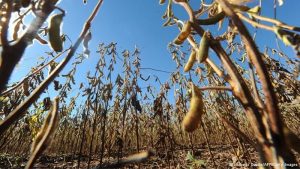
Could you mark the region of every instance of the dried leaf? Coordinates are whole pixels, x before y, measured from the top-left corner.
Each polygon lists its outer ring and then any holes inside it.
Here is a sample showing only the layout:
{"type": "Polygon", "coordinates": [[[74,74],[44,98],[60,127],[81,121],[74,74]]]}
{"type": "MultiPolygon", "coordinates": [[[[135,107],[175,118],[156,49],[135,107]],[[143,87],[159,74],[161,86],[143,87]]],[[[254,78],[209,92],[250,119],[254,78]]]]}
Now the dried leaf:
{"type": "Polygon", "coordinates": [[[89,31],[84,38],[83,41],[84,52],[83,53],[87,56],[89,56],[90,52],[89,47],[88,49],[88,45],[89,41],[93,38],[92,37],[91,31],[89,31]]]}

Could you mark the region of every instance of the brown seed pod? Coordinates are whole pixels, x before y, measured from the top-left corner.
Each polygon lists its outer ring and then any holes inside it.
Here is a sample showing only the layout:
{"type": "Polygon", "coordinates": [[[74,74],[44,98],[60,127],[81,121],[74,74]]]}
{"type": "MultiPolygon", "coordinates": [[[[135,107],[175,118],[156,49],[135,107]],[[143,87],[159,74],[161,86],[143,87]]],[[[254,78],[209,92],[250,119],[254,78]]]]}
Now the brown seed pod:
{"type": "Polygon", "coordinates": [[[197,22],[199,25],[211,25],[215,24],[224,19],[225,15],[225,13],[223,12],[221,12],[207,19],[198,19],[197,22]]]}
{"type": "Polygon", "coordinates": [[[197,55],[197,59],[199,63],[202,63],[206,60],[208,56],[209,44],[209,40],[208,38],[209,32],[204,32],[203,36],[200,42],[197,55]]]}
{"type": "Polygon", "coordinates": [[[63,48],[63,43],[62,39],[60,35],[61,31],[61,25],[64,14],[57,14],[53,16],[52,16],[50,20],[49,31],[48,36],[49,34],[49,39],[51,48],[55,51],[57,52],[61,52],[63,48]]]}
{"type": "Polygon", "coordinates": [[[165,0],[160,0],[159,3],[161,5],[165,3],[165,0]]]}
{"type": "Polygon", "coordinates": [[[191,31],[191,22],[189,21],[187,21],[184,25],[180,33],[174,41],[175,44],[178,45],[182,44],[188,37],[190,35],[191,31]]]}
{"type": "Polygon", "coordinates": [[[189,57],[188,61],[185,66],[184,68],[184,72],[188,72],[192,67],[193,65],[196,60],[196,53],[193,49],[189,57]]]}
{"type": "Polygon", "coordinates": [[[194,131],[199,126],[201,119],[201,118],[204,113],[204,106],[201,92],[199,88],[193,84],[192,85],[192,97],[190,103],[190,107],[189,111],[184,118],[182,122],[182,126],[185,131],[190,132],[194,131]]]}

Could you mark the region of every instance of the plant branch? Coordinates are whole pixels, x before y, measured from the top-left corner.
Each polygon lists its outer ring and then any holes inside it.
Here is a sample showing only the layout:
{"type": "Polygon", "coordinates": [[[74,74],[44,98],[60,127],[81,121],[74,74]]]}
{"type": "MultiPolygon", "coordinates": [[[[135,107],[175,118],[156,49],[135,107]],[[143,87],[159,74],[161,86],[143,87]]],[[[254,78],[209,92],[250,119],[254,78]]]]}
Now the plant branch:
{"type": "MultiPolygon", "coordinates": [[[[262,161],[266,161],[264,158],[264,153],[263,146],[267,146],[270,144],[266,138],[266,129],[264,125],[262,118],[261,120],[261,115],[255,103],[250,91],[241,75],[239,73],[236,67],[230,59],[226,52],[222,47],[221,44],[212,37],[211,40],[210,47],[215,51],[217,55],[221,60],[224,66],[225,70],[227,70],[229,77],[225,79],[230,84],[232,88],[233,94],[242,105],[245,110],[247,116],[249,120],[252,124],[256,137],[261,144],[258,145],[262,147],[259,149],[261,158],[262,156],[262,161]]],[[[192,26],[197,33],[203,37],[204,31],[199,25],[195,19],[193,15],[192,9],[187,2],[180,2],[179,4],[183,6],[189,15],[190,17],[190,21],[192,22],[192,26]]]]}
{"type": "Polygon", "coordinates": [[[269,22],[274,24],[278,26],[292,31],[296,31],[300,32],[300,28],[295,26],[291,26],[284,23],[278,20],[266,17],[253,13],[249,13],[251,16],[255,18],[260,20],[269,22]]]}
{"type": "MultiPolygon", "coordinates": [[[[30,25],[25,34],[21,37],[17,43],[11,46],[7,45],[3,45],[3,50],[1,54],[0,71],[0,91],[2,91],[5,87],[16,65],[22,57],[25,50],[35,37],[39,28],[40,28],[53,10],[54,9],[54,5],[52,1],[44,0],[43,4],[39,13],[33,20],[30,25]]],[[[8,30],[3,30],[6,31],[8,30]]]]}
{"type": "Polygon", "coordinates": [[[7,116],[4,120],[0,122],[0,134],[1,136],[4,132],[4,131],[8,129],[10,125],[22,117],[25,110],[29,108],[32,103],[38,99],[38,98],[42,93],[49,85],[61,71],[66,65],[72,57],[79,46],[83,40],[90,27],[91,23],[96,15],[97,12],[103,1],[104,0],[99,0],[94,10],[88,20],[87,20],[79,37],[75,43],[74,46],[72,46],[64,60],[54,69],[48,77],[48,78],[43,81],[38,88],[35,89],[29,97],[7,116]]]}
{"type": "Polygon", "coordinates": [[[4,96],[8,94],[13,90],[14,90],[23,84],[26,79],[27,79],[34,75],[38,73],[47,66],[53,62],[51,61],[53,61],[59,57],[63,55],[62,54],[69,50],[70,49],[66,49],[66,50],[60,53],[52,59],[46,64],[42,66],[38,69],[33,72],[27,76],[16,85],[5,91],[1,93],[0,92],[0,96],[4,96]]]}
{"type": "Polygon", "coordinates": [[[208,86],[204,87],[199,87],[199,90],[225,90],[232,91],[232,88],[231,87],[223,86],[208,86]]]}
{"type": "Polygon", "coordinates": [[[275,30],[272,28],[274,27],[272,27],[265,25],[261,24],[246,17],[242,14],[238,13],[237,14],[238,16],[245,21],[252,25],[252,26],[264,29],[271,31],[275,30]]]}
{"type": "Polygon", "coordinates": [[[252,65],[249,63],[249,67],[250,67],[249,71],[251,84],[253,88],[254,92],[254,96],[256,101],[257,102],[259,107],[262,109],[264,109],[264,104],[259,95],[259,93],[256,85],[254,72],[253,69],[252,65]]]}
{"type": "Polygon", "coordinates": [[[226,1],[222,0],[218,0],[218,1],[226,15],[227,15],[232,19],[233,23],[236,27],[239,32],[244,43],[245,44],[247,53],[250,61],[254,66],[261,81],[262,87],[263,92],[265,97],[265,101],[266,111],[268,115],[269,124],[271,129],[271,134],[272,138],[268,141],[273,142],[275,150],[270,150],[274,154],[269,154],[268,158],[269,162],[279,162],[277,157],[274,159],[274,155],[278,156],[282,156],[286,162],[296,163],[295,158],[286,145],[283,132],[283,126],[280,115],[275,93],[270,79],[268,75],[268,71],[254,42],[245,26],[226,1]]]}
{"type": "Polygon", "coordinates": [[[217,117],[228,127],[232,129],[237,135],[241,137],[241,139],[248,143],[254,148],[255,148],[257,151],[259,147],[246,135],[238,128],[235,126],[229,121],[224,117],[217,111],[215,112],[217,117]]]}

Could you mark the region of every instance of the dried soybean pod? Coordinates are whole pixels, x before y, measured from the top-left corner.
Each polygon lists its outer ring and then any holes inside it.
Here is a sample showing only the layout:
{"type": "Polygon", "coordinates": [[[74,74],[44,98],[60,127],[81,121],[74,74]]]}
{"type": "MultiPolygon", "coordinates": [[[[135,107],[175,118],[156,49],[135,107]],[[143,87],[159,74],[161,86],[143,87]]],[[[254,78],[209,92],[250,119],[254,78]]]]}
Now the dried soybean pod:
{"type": "Polygon", "coordinates": [[[209,41],[208,36],[209,32],[204,32],[203,37],[201,39],[198,50],[197,57],[198,62],[201,63],[205,61],[207,59],[208,55],[209,45],[209,41]]]}
{"type": "Polygon", "coordinates": [[[189,21],[187,21],[184,25],[179,35],[178,35],[174,41],[175,44],[179,45],[181,44],[187,39],[191,32],[191,22],[189,21]]]}
{"type": "Polygon", "coordinates": [[[190,107],[189,111],[184,118],[182,122],[182,126],[185,131],[190,132],[194,131],[199,125],[201,121],[201,118],[204,113],[204,108],[201,91],[200,90],[198,87],[193,84],[191,84],[192,86],[192,95],[190,103],[190,107]]]}
{"type": "Polygon", "coordinates": [[[43,125],[40,130],[32,144],[31,151],[31,155],[29,160],[25,168],[26,169],[32,168],[36,160],[50,144],[55,132],[59,122],[59,118],[58,107],[59,98],[55,98],[54,102],[48,115],[45,120],[43,125]]]}
{"type": "Polygon", "coordinates": [[[225,13],[223,12],[221,12],[215,15],[210,18],[206,19],[198,19],[197,22],[199,25],[211,25],[215,24],[223,19],[224,19],[225,15],[225,13]]]}
{"type": "Polygon", "coordinates": [[[27,7],[30,5],[31,1],[32,0],[21,0],[21,3],[22,7],[26,8],[27,7]]]}
{"type": "Polygon", "coordinates": [[[61,29],[61,25],[64,14],[57,14],[53,16],[52,16],[50,20],[49,31],[48,35],[49,35],[50,46],[51,46],[53,50],[57,52],[61,52],[63,48],[63,42],[60,36],[61,29]]]}
{"type": "Polygon", "coordinates": [[[189,57],[188,61],[185,66],[184,68],[184,72],[188,72],[192,67],[193,65],[196,60],[196,53],[193,49],[189,57]]]}
{"type": "Polygon", "coordinates": [[[161,5],[165,3],[165,0],[160,0],[159,3],[161,5]]]}

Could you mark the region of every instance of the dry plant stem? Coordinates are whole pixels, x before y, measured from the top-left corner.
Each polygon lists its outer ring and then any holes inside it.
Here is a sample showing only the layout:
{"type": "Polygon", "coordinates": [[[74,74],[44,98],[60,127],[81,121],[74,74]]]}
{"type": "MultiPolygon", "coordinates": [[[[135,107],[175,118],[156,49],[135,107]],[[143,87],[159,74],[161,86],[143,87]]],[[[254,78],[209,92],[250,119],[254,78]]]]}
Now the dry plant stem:
{"type": "Polygon", "coordinates": [[[44,133],[42,138],[36,146],[36,147],[32,153],[29,160],[26,165],[25,169],[29,169],[33,168],[35,162],[43,152],[46,148],[43,146],[47,146],[46,143],[47,142],[52,141],[50,140],[49,140],[55,131],[56,127],[58,127],[54,124],[57,123],[59,104],[59,97],[55,98],[52,107],[53,105],[51,112],[48,113],[52,115],[52,116],[47,128],[47,129],[44,133]]]}
{"type": "Polygon", "coordinates": [[[109,108],[108,99],[105,103],[104,109],[102,113],[101,124],[101,147],[99,155],[100,157],[100,164],[104,163],[103,162],[104,155],[105,149],[106,139],[105,139],[107,118],[108,108],[109,108]]]}
{"type": "Polygon", "coordinates": [[[32,9],[35,9],[31,7],[30,8],[25,11],[25,12],[20,15],[19,16],[18,18],[13,21],[13,23],[15,23],[19,20],[20,20],[26,16],[32,9]]]}
{"type": "Polygon", "coordinates": [[[140,146],[139,139],[140,141],[139,136],[139,125],[138,112],[136,108],[134,108],[135,110],[135,117],[136,115],[135,120],[135,126],[136,140],[137,152],[141,151],[140,150],[140,146]]]}
{"type": "Polygon", "coordinates": [[[200,123],[202,130],[203,128],[206,143],[208,147],[209,153],[213,162],[214,168],[217,168],[214,158],[213,154],[212,153],[208,137],[205,127],[205,126],[202,119],[201,119],[200,123]]]}
{"type": "MultiPolygon", "coordinates": [[[[90,168],[90,164],[92,156],[93,143],[96,132],[97,123],[98,115],[97,116],[96,112],[94,112],[95,114],[93,120],[92,130],[92,134],[91,139],[89,145],[90,143],[89,151],[88,164],[87,168],[89,169],[90,168]]],[[[98,102],[96,102],[95,109],[97,111],[99,111],[99,108],[97,107],[100,107],[98,102]]],[[[97,89],[100,91],[100,87],[99,84],[97,89]]],[[[95,97],[98,98],[98,92],[97,92],[95,97]]]]}
{"type": "Polygon", "coordinates": [[[231,87],[221,86],[208,86],[204,87],[199,87],[199,90],[225,90],[232,91],[232,88],[231,87]]]}
{"type": "Polygon", "coordinates": [[[209,58],[207,58],[206,61],[206,63],[210,65],[213,70],[215,71],[218,76],[224,78],[225,79],[229,79],[228,75],[224,74],[224,72],[220,70],[214,62],[209,58]]]}
{"type": "Polygon", "coordinates": [[[254,96],[256,101],[258,105],[261,109],[264,109],[264,105],[262,100],[261,99],[259,95],[259,92],[258,92],[255,80],[255,76],[252,65],[250,63],[249,66],[250,67],[249,71],[251,84],[253,88],[254,92],[254,96]]]}
{"type": "MultiPolygon", "coordinates": [[[[270,130],[270,128],[267,121],[267,114],[265,110],[266,110],[265,106],[259,95],[259,92],[258,92],[255,80],[255,75],[253,70],[253,66],[249,63],[250,71],[249,69],[250,77],[251,84],[253,87],[254,93],[254,97],[256,102],[258,106],[262,111],[261,114],[263,122],[266,128],[266,130],[270,130]]],[[[268,133],[268,137],[270,137],[270,133],[268,133]]]]}
{"type": "MultiPolygon", "coordinates": [[[[212,36],[210,46],[216,53],[217,55],[221,60],[224,66],[224,67],[227,71],[229,76],[225,76],[225,80],[232,86],[232,89],[233,93],[236,97],[242,104],[246,112],[246,113],[250,120],[253,124],[254,130],[257,136],[257,139],[261,141],[262,142],[264,142],[265,138],[265,129],[263,125],[262,119],[260,117],[260,113],[256,107],[255,103],[252,97],[248,97],[252,95],[246,84],[244,80],[239,73],[236,67],[230,59],[229,57],[219,42],[215,41],[212,36]]],[[[187,12],[190,18],[191,23],[192,21],[192,26],[197,33],[201,36],[203,36],[204,32],[204,30],[196,23],[194,23],[195,17],[194,19],[192,8],[188,5],[190,4],[183,2],[181,2],[177,4],[179,4],[183,6],[187,12]]]]}
{"type": "MultiPolygon", "coordinates": [[[[260,157],[262,157],[262,161],[265,162],[266,160],[264,155],[263,146],[268,147],[270,143],[266,137],[266,129],[260,113],[257,107],[253,98],[250,91],[241,75],[239,73],[236,67],[231,60],[219,42],[215,41],[212,37],[210,47],[215,51],[217,55],[221,60],[224,66],[225,70],[227,70],[228,74],[231,78],[224,79],[232,86],[233,94],[242,105],[249,120],[252,124],[253,129],[256,137],[261,144],[257,145],[262,147],[259,148],[260,157]]],[[[192,22],[192,26],[197,33],[201,36],[203,36],[204,30],[196,23],[193,15],[193,11],[189,4],[185,2],[178,3],[183,6],[187,12],[190,17],[190,21],[192,22]]]]}
{"type": "Polygon", "coordinates": [[[250,35],[248,31],[242,22],[239,18],[229,6],[227,2],[223,0],[218,0],[218,1],[225,13],[227,15],[232,18],[233,23],[237,28],[240,33],[242,39],[245,44],[247,53],[250,61],[254,66],[261,81],[262,87],[263,92],[265,97],[265,103],[266,111],[268,115],[269,124],[271,129],[271,133],[272,139],[268,140],[274,144],[270,147],[264,147],[266,152],[266,159],[270,162],[282,163],[281,158],[286,162],[296,164],[296,161],[294,156],[287,146],[284,136],[283,131],[283,125],[281,119],[275,94],[270,78],[269,78],[267,69],[255,44],[250,35]]]}
{"type": "Polygon", "coordinates": [[[228,138],[230,145],[231,148],[233,153],[237,158],[239,161],[240,159],[240,158],[238,154],[236,149],[234,148],[234,144],[231,138],[231,134],[233,133],[229,133],[228,129],[225,127],[224,123],[222,123],[222,127],[224,128],[227,139],[228,138]]]}
{"type": "MultiPolygon", "coordinates": [[[[9,44],[5,45],[4,43],[3,48],[3,50],[1,54],[0,65],[0,92],[4,89],[17,63],[18,63],[22,56],[25,50],[30,43],[35,37],[39,28],[40,28],[53,10],[55,4],[52,3],[52,1],[44,0],[44,5],[43,5],[39,15],[36,15],[36,16],[30,25],[26,32],[14,45],[10,46],[9,44]]],[[[7,33],[5,34],[5,31],[8,31],[3,29],[2,32],[4,31],[4,35],[2,37],[2,39],[6,39],[8,37],[3,37],[4,36],[7,36],[7,33]]]]}
{"type": "MultiPolygon", "coordinates": [[[[80,168],[81,158],[83,149],[84,141],[86,140],[85,136],[86,138],[86,134],[85,132],[88,121],[88,114],[90,110],[90,103],[88,103],[86,107],[85,107],[83,112],[82,112],[84,116],[83,128],[82,126],[81,131],[82,129],[81,133],[80,146],[78,156],[77,163],[77,167],[78,169],[80,168]]],[[[88,99],[86,100],[89,100],[89,96],[88,99]]]]}
{"type": "Polygon", "coordinates": [[[232,123],[222,116],[219,112],[215,112],[217,116],[227,127],[231,128],[231,130],[235,132],[238,136],[240,136],[241,139],[248,143],[254,148],[258,151],[258,149],[259,147],[245,134],[238,128],[232,124],[232,123]]]}
{"type": "Polygon", "coordinates": [[[16,85],[5,91],[1,93],[0,92],[0,96],[4,96],[8,94],[12,91],[14,90],[23,84],[25,80],[34,75],[38,73],[47,66],[53,62],[51,61],[53,61],[59,57],[63,55],[62,54],[69,50],[69,49],[66,50],[60,53],[52,59],[46,64],[42,66],[41,67],[30,74],[22,80],[16,85]]]}
{"type": "Polygon", "coordinates": [[[271,31],[275,30],[272,28],[272,27],[261,24],[246,17],[242,14],[238,13],[237,14],[238,16],[245,21],[252,25],[252,26],[264,29],[271,31]]]}
{"type": "Polygon", "coordinates": [[[255,18],[260,20],[269,22],[274,24],[280,27],[290,30],[294,31],[298,31],[299,33],[300,29],[299,27],[297,27],[288,25],[282,22],[275,19],[264,17],[254,13],[251,13],[251,16],[255,18]]]}
{"type": "MultiPolygon", "coordinates": [[[[42,82],[39,87],[35,89],[29,97],[14,110],[11,112],[9,114],[4,120],[0,122],[0,137],[9,127],[9,126],[22,117],[24,112],[29,108],[32,103],[34,103],[42,93],[55,78],[59,73],[62,70],[72,57],[79,46],[83,40],[90,27],[91,23],[96,15],[100,6],[102,5],[103,0],[99,0],[99,1],[91,15],[84,25],[83,30],[80,35],[75,44],[71,48],[68,53],[66,57],[53,71],[49,76],[49,77],[42,82]]],[[[2,78],[2,74],[1,76],[0,78],[2,78]]]]}

